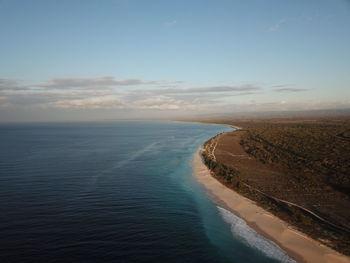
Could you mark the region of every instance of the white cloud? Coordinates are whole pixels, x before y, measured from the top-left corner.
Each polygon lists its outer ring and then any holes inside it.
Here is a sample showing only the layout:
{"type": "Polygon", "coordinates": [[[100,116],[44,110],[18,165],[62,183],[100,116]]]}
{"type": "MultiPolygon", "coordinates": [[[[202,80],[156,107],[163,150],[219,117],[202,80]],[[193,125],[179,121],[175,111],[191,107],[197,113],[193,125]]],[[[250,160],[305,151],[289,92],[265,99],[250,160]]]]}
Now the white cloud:
{"type": "Polygon", "coordinates": [[[54,102],[42,105],[44,107],[64,108],[65,109],[104,109],[119,108],[123,108],[124,106],[123,102],[120,99],[112,97],[100,97],[96,98],[90,98],[71,100],[61,100],[54,102]]]}
{"type": "Polygon", "coordinates": [[[269,102],[261,103],[253,101],[249,103],[226,104],[221,107],[220,112],[226,113],[229,112],[255,112],[278,111],[295,111],[299,110],[301,111],[312,110],[335,109],[345,109],[350,108],[350,100],[325,101],[315,100],[311,100],[304,102],[290,102],[286,100],[276,101],[278,102],[273,101],[269,102]]]}
{"type": "MultiPolygon", "coordinates": [[[[257,85],[226,85],[195,87],[165,86],[165,83],[180,84],[180,81],[175,81],[130,79],[117,80],[110,76],[92,78],[61,78],[35,85],[20,85],[18,81],[7,79],[0,79],[0,108],[23,109],[27,108],[36,109],[52,109],[57,110],[64,109],[73,111],[79,109],[108,110],[116,111],[125,109],[142,115],[144,110],[153,111],[182,112],[186,111],[197,112],[208,112],[257,111],[305,109],[339,108],[350,107],[350,101],[337,101],[333,102],[321,101],[311,101],[298,103],[285,99],[276,101],[261,103],[254,102],[252,95],[262,94],[264,89],[257,85]],[[249,102],[244,103],[244,97],[238,100],[238,96],[248,96],[249,102]],[[152,85],[153,87],[138,88],[138,85],[152,85]],[[129,89],[115,89],[120,86],[129,86],[129,89]]],[[[307,91],[307,89],[288,87],[291,85],[274,85],[269,92],[289,93],[307,91]]]]}
{"type": "Polygon", "coordinates": [[[269,32],[273,32],[279,30],[281,26],[287,22],[287,20],[285,19],[280,19],[280,20],[275,23],[276,24],[271,25],[268,29],[269,32]]]}
{"type": "Polygon", "coordinates": [[[53,90],[51,89],[66,90],[68,89],[73,90],[78,90],[101,89],[110,89],[114,87],[136,86],[145,85],[157,85],[166,85],[179,84],[184,82],[182,81],[160,80],[144,80],[136,78],[130,78],[118,80],[111,76],[101,76],[103,77],[87,78],[58,78],[52,79],[46,82],[28,85],[20,85],[17,80],[5,79],[0,79],[0,91],[9,90],[15,91],[28,90],[34,91],[41,90],[53,90]]]}
{"type": "MultiPolygon", "coordinates": [[[[48,82],[35,85],[28,85],[26,89],[10,89],[19,86],[16,81],[2,81],[5,90],[0,91],[7,103],[2,105],[14,105],[18,107],[31,107],[65,109],[104,109],[159,110],[172,110],[176,111],[187,110],[195,110],[213,107],[220,107],[228,97],[254,94],[261,92],[262,88],[255,85],[244,85],[232,86],[228,85],[199,87],[190,87],[184,88],[176,86],[162,86],[168,81],[147,81],[136,79],[115,80],[112,76],[104,76],[106,77],[88,78],[66,78],[54,79],[48,82]],[[115,86],[128,85],[132,86],[147,83],[156,86],[152,88],[130,88],[126,90],[115,90],[115,86]],[[160,83],[164,84],[161,86],[157,85],[160,83]]],[[[171,82],[179,85],[180,80],[171,82]]]]}
{"type": "Polygon", "coordinates": [[[27,89],[27,87],[19,85],[18,81],[16,80],[11,79],[7,79],[1,78],[0,81],[0,91],[7,90],[22,90],[27,89]]]}
{"type": "Polygon", "coordinates": [[[172,87],[168,88],[146,89],[137,89],[130,91],[132,92],[139,93],[139,92],[143,93],[152,94],[184,94],[195,93],[199,94],[208,93],[234,92],[251,92],[261,90],[261,87],[256,86],[252,85],[243,85],[241,86],[216,86],[202,87],[180,88],[176,88],[172,87]]]}
{"type": "Polygon", "coordinates": [[[128,100],[116,97],[106,96],[102,97],[98,97],[78,99],[65,99],[47,103],[39,104],[40,108],[50,108],[73,109],[119,109],[142,110],[146,110],[150,109],[155,110],[184,110],[193,109],[195,106],[188,102],[182,100],[178,100],[166,97],[152,97],[134,100],[130,98],[128,100]]]}
{"type": "Polygon", "coordinates": [[[152,97],[150,98],[146,98],[141,100],[137,100],[133,102],[131,106],[134,108],[143,109],[149,109],[168,110],[183,110],[192,109],[196,106],[188,102],[182,100],[178,100],[167,97],[152,97]]]}
{"type": "Polygon", "coordinates": [[[59,78],[53,79],[46,83],[41,83],[32,86],[37,87],[45,88],[68,89],[81,89],[101,87],[107,87],[128,86],[149,85],[153,85],[175,83],[179,83],[179,81],[174,81],[174,82],[163,80],[143,80],[135,78],[130,78],[121,80],[117,80],[112,76],[101,76],[103,77],[89,78],[59,78]]]}
{"type": "Polygon", "coordinates": [[[167,26],[173,26],[177,24],[177,20],[171,20],[173,21],[169,21],[164,24],[167,26]]]}

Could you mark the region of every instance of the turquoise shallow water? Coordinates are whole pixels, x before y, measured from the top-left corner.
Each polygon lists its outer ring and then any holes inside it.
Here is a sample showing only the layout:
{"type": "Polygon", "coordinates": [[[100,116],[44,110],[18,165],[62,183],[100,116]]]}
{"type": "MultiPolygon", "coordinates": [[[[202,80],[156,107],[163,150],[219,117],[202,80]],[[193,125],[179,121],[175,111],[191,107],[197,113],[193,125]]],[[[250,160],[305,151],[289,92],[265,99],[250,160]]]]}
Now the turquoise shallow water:
{"type": "Polygon", "coordinates": [[[232,129],[223,126],[188,123],[156,122],[116,122],[109,123],[0,125],[0,132],[0,262],[219,262],[292,262],[278,247],[258,235],[246,226],[243,221],[215,204],[192,175],[191,161],[198,147],[213,135],[232,129]]]}

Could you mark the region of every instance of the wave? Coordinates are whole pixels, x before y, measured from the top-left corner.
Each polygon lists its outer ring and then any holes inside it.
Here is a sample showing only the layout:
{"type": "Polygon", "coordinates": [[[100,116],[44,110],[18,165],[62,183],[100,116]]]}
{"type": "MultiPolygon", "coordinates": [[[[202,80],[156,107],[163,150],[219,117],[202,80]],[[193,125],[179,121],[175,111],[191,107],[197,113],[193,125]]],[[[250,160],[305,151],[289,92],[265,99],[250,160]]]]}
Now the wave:
{"type": "Polygon", "coordinates": [[[218,207],[220,213],[225,222],[231,225],[231,231],[233,235],[242,241],[249,246],[260,251],[269,257],[277,260],[284,263],[296,263],[296,261],[291,258],[275,243],[259,234],[253,229],[248,226],[245,221],[229,211],[221,207],[218,207]]]}

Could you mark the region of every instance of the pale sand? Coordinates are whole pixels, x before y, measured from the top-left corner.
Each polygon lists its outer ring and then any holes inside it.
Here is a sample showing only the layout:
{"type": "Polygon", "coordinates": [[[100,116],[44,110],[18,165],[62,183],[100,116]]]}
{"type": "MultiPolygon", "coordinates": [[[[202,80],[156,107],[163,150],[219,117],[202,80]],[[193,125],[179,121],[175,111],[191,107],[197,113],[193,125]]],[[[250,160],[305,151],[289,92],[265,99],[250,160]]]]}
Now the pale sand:
{"type": "Polygon", "coordinates": [[[252,201],[240,195],[222,184],[213,177],[208,169],[202,161],[200,154],[200,150],[198,150],[194,157],[193,164],[193,168],[194,174],[198,181],[203,184],[214,201],[221,205],[224,204],[225,208],[229,210],[246,221],[246,223],[256,231],[275,242],[290,256],[299,262],[318,263],[350,263],[350,257],[344,256],[308,237],[304,234],[298,231],[293,229],[283,221],[258,206],[252,201]]]}

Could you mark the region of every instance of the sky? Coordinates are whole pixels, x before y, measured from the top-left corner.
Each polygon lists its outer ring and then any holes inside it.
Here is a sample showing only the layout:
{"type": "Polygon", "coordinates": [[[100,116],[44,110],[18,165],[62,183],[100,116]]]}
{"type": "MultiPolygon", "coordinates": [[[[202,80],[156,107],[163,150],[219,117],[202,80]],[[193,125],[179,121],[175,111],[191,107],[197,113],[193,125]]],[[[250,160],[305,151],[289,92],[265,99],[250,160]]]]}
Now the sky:
{"type": "Polygon", "coordinates": [[[35,121],[73,121],[125,119],[132,118],[168,118],[218,113],[350,108],[350,0],[141,0],[0,0],[0,122],[35,121]]]}

